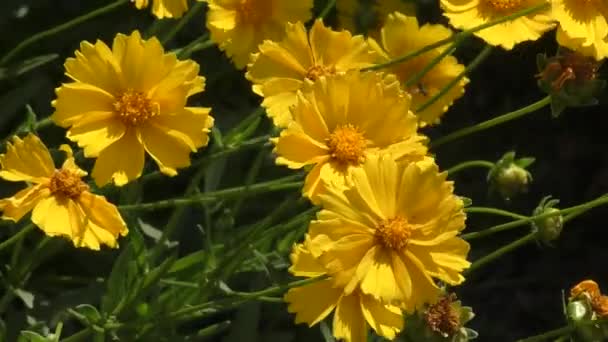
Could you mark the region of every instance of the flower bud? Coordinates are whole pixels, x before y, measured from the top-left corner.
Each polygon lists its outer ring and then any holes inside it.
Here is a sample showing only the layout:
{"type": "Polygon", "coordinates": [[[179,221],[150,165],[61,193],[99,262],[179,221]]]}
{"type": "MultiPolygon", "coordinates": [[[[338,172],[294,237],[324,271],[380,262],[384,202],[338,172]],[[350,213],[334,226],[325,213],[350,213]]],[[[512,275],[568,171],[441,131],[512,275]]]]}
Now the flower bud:
{"type": "Polygon", "coordinates": [[[559,209],[553,207],[559,203],[559,200],[550,198],[552,196],[546,196],[541,201],[533,213],[533,216],[536,216],[554,213],[556,214],[554,215],[542,218],[536,220],[532,223],[533,231],[537,233],[537,240],[549,245],[560,236],[564,224],[563,216],[559,213],[559,209]]]}
{"type": "Polygon", "coordinates": [[[499,192],[504,198],[508,200],[518,194],[527,192],[528,186],[532,180],[531,174],[527,170],[512,163],[512,164],[500,171],[497,176],[496,181],[496,185],[499,192]]]}

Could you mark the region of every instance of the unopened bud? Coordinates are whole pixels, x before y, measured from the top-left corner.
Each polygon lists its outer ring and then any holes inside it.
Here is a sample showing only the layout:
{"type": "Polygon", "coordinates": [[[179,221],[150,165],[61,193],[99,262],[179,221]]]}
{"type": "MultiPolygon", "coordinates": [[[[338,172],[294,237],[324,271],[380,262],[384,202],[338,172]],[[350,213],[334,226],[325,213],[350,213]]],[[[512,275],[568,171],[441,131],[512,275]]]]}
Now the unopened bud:
{"type": "MultiPolygon", "coordinates": [[[[560,214],[555,214],[557,215],[544,218],[536,221],[535,224],[537,226],[538,230],[539,237],[543,242],[548,243],[555,240],[560,236],[563,226],[563,216],[560,214]]],[[[548,208],[542,213],[559,213],[559,210],[555,208],[548,208]]]]}
{"type": "Polygon", "coordinates": [[[515,195],[527,192],[528,187],[532,180],[531,174],[525,169],[513,163],[507,167],[499,171],[499,172],[496,178],[496,187],[500,194],[507,200],[513,198],[515,195]]]}

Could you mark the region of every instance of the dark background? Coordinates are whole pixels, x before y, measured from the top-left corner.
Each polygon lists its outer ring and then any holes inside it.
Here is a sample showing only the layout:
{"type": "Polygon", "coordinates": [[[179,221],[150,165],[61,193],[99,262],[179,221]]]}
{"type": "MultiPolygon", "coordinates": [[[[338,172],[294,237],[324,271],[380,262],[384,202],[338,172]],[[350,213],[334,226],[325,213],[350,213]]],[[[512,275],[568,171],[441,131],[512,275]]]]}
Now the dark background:
{"type": "MultiPolygon", "coordinates": [[[[534,178],[528,193],[508,202],[489,194],[484,169],[468,169],[455,176],[457,194],[472,198],[475,206],[493,206],[528,215],[545,195],[551,195],[560,200],[560,206],[565,207],[582,203],[608,192],[608,163],[605,91],[599,96],[600,106],[567,109],[559,118],[552,118],[548,107],[509,123],[443,146],[433,151],[441,168],[446,169],[465,160],[481,159],[495,161],[508,151],[516,151],[519,156],[533,156],[537,161],[529,168],[534,178]]],[[[561,293],[582,279],[594,278],[608,293],[606,209],[598,208],[570,222],[553,247],[530,244],[475,272],[458,292],[465,305],[472,306],[477,315],[470,326],[479,332],[481,341],[510,341],[563,326],[564,320],[561,310],[561,293]]],[[[545,96],[537,87],[535,58],[538,53],[555,54],[554,32],[549,32],[538,42],[521,44],[509,52],[497,48],[487,60],[469,76],[471,80],[464,95],[450,110],[440,126],[426,131],[431,139],[530,104],[545,96]]],[[[80,41],[101,39],[108,43],[117,32],[127,33],[136,28],[144,31],[153,21],[148,11],[138,11],[128,5],[116,11],[44,40],[22,52],[13,62],[43,54],[58,53],[59,59],[17,78],[0,82],[0,133],[4,137],[22,121],[25,104],[30,104],[39,117],[47,117],[52,111],[53,89],[64,80],[62,62],[67,57],[72,56],[80,41]]],[[[222,132],[232,126],[258,105],[259,99],[250,92],[248,83],[214,47],[193,55],[207,81],[207,91],[192,100],[196,104],[212,107],[217,126],[222,132]]],[[[2,0],[0,4],[0,55],[4,53],[32,34],[57,25],[107,3],[101,0],[78,1],[70,0],[2,0]],[[27,16],[18,19],[14,13],[20,7],[27,8],[27,16]]],[[[302,325],[295,327],[284,306],[275,304],[250,304],[234,314],[247,317],[248,324],[228,333],[226,339],[235,341],[244,336],[249,340],[308,340],[313,337],[320,338],[316,327],[311,330],[302,325]]],[[[43,283],[44,275],[62,273],[105,276],[115,255],[110,251],[98,255],[91,252],[68,249],[47,264],[42,274],[31,281],[33,287],[51,297],[78,289],[78,284],[64,288],[43,283]]],[[[474,260],[528,232],[525,226],[489,238],[473,240],[470,258],[474,260]]],[[[238,185],[255,156],[253,151],[230,158],[219,188],[238,185]]],[[[237,219],[246,222],[261,216],[284,198],[279,195],[263,200],[249,200],[237,219]]],[[[188,178],[188,171],[176,179],[155,183],[144,190],[148,199],[167,197],[167,190],[178,195],[188,178]]],[[[166,49],[180,47],[197,38],[205,29],[202,16],[190,23],[166,49]]],[[[419,18],[424,21],[445,23],[435,1],[419,1],[419,18]]],[[[483,43],[475,38],[467,41],[457,52],[460,61],[466,64],[482,49],[483,43]]],[[[470,214],[467,231],[475,231],[502,222],[500,218],[470,214]]],[[[274,165],[269,155],[263,162],[262,181],[288,172],[274,165]]],[[[48,146],[56,146],[64,140],[62,130],[54,127],[44,130],[42,135],[48,146]]],[[[72,299],[76,302],[93,302],[97,299],[84,296],[72,299]]],[[[1,183],[1,195],[11,193],[8,183],[1,183]]],[[[185,219],[194,222],[201,219],[193,214],[185,219]]],[[[182,233],[185,239],[194,232],[186,230],[182,233]]],[[[172,22],[167,21],[159,28],[170,27],[172,22]]],[[[245,285],[250,277],[239,281],[245,285]]],[[[259,130],[268,130],[267,124],[259,130]]]]}

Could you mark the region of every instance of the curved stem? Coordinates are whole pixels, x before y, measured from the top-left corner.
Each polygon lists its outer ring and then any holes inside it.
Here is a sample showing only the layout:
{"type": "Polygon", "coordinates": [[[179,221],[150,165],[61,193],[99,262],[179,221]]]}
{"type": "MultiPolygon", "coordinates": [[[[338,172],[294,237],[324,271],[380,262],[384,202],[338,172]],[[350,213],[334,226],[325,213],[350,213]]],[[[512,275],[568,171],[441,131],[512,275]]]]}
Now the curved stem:
{"type": "Polygon", "coordinates": [[[4,65],[16,56],[24,49],[43,39],[64,31],[96,17],[107,13],[129,2],[129,0],[117,0],[117,1],[76,18],[72,20],[45,31],[35,34],[24,40],[0,59],[0,65],[4,65]]]}
{"type": "Polygon", "coordinates": [[[529,218],[526,216],[495,208],[477,207],[470,207],[464,209],[466,213],[481,213],[510,217],[516,219],[523,219],[527,220],[529,218]]]}
{"type": "Polygon", "coordinates": [[[150,211],[174,207],[179,207],[222,199],[233,197],[248,196],[256,194],[301,188],[303,181],[291,181],[302,177],[299,175],[294,175],[271,181],[253,184],[248,186],[243,186],[210,192],[194,196],[182,198],[163,200],[155,202],[117,206],[121,211],[150,210],[150,211]]]}
{"type": "Polygon", "coordinates": [[[492,169],[495,165],[495,164],[489,161],[481,160],[471,160],[473,161],[469,161],[463,162],[452,167],[447,170],[448,174],[450,176],[460,171],[470,168],[483,168],[492,169]]]}
{"type": "Polygon", "coordinates": [[[318,18],[323,19],[329,14],[332,9],[333,8],[334,8],[336,4],[336,0],[328,0],[326,5],[320,14],[318,18]]]}
{"type": "Polygon", "coordinates": [[[469,74],[489,56],[493,50],[492,46],[487,45],[466,67],[463,71],[442,88],[441,90],[428,100],[417,108],[416,107],[415,112],[419,113],[425,110],[432,105],[439,99],[446,94],[459,82],[468,74],[469,74]]]}
{"type": "Polygon", "coordinates": [[[493,261],[510,252],[535,240],[536,238],[536,233],[530,233],[514,241],[479,259],[472,263],[469,269],[465,270],[462,274],[468,275],[473,271],[478,269],[493,261]]]}
{"type": "Polygon", "coordinates": [[[484,130],[521,117],[525,115],[536,111],[550,104],[551,100],[550,96],[547,97],[527,106],[500,116],[494,118],[469,127],[467,127],[447,135],[431,142],[430,147],[435,148],[452,141],[465,136],[482,131],[484,130]]]}
{"type": "Polygon", "coordinates": [[[12,244],[17,242],[24,237],[35,228],[34,224],[30,223],[25,227],[11,237],[0,243],[0,252],[12,244]]]}
{"type": "Polygon", "coordinates": [[[494,20],[461,32],[417,50],[384,63],[361,69],[361,71],[365,71],[376,70],[392,66],[393,65],[401,63],[419,56],[438,47],[445,45],[457,39],[461,39],[464,37],[489,27],[505,22],[513,20],[520,17],[547,9],[551,5],[548,3],[542,3],[542,4],[519,11],[507,16],[498,18],[494,20]]]}
{"type": "Polygon", "coordinates": [[[573,325],[569,325],[564,327],[552,330],[542,334],[518,340],[517,342],[539,342],[571,334],[577,328],[573,325]]]}
{"type": "Polygon", "coordinates": [[[177,23],[172,29],[172,30],[167,33],[167,35],[162,38],[161,43],[165,45],[175,37],[183,28],[186,25],[203,9],[204,3],[202,2],[197,2],[177,23]]]}

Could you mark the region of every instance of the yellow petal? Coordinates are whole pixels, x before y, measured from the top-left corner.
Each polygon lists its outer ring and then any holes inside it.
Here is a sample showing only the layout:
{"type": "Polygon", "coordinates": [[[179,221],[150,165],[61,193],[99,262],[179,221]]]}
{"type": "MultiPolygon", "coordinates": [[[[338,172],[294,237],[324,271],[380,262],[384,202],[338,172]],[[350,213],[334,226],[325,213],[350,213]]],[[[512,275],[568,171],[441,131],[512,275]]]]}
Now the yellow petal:
{"type": "Polygon", "coordinates": [[[324,144],[314,140],[310,137],[303,133],[299,125],[293,122],[289,128],[283,131],[277,141],[274,152],[278,154],[276,163],[280,165],[285,165],[293,169],[298,169],[309,164],[319,163],[323,160],[328,158],[328,149],[324,144]]]}
{"type": "Polygon", "coordinates": [[[465,241],[459,238],[453,238],[434,246],[418,246],[412,245],[408,246],[408,250],[419,260],[424,267],[425,271],[431,275],[451,285],[457,285],[463,282],[465,278],[461,275],[462,271],[470,266],[470,262],[466,259],[470,248],[469,244],[465,241]]]}
{"type": "Polygon", "coordinates": [[[139,128],[140,139],[149,155],[155,160],[161,172],[170,176],[177,176],[177,169],[190,166],[190,155],[191,149],[183,140],[177,139],[169,134],[170,133],[167,128],[150,123],[143,125],[139,128]]]}
{"type": "Polygon", "coordinates": [[[7,220],[11,220],[17,222],[24,216],[33,209],[34,206],[43,198],[50,196],[50,192],[45,184],[37,184],[20,191],[11,197],[10,198],[0,199],[0,209],[3,213],[2,218],[7,220]]]}
{"type": "Polygon", "coordinates": [[[292,253],[290,254],[290,258],[292,266],[289,268],[289,272],[295,276],[310,277],[314,277],[322,275],[326,273],[325,269],[313,255],[308,248],[307,248],[302,244],[294,245],[292,253]]]}
{"type": "Polygon", "coordinates": [[[105,197],[93,194],[87,191],[83,191],[77,200],[85,215],[88,221],[109,233],[115,241],[119,235],[125,236],[129,231],[116,206],[108,202],[105,197]]]}
{"type": "Polygon", "coordinates": [[[367,342],[367,326],[362,312],[360,307],[359,298],[357,294],[347,296],[343,296],[338,303],[334,316],[333,325],[333,333],[336,338],[352,342],[367,342]]]}
{"type": "Polygon", "coordinates": [[[79,147],[83,148],[85,157],[97,157],[101,152],[120,139],[125,135],[127,128],[122,121],[118,120],[117,118],[111,117],[111,118],[104,120],[88,122],[76,122],[67,132],[66,137],[71,140],[77,143],[79,147]]]}
{"type": "Polygon", "coordinates": [[[288,311],[292,313],[296,313],[296,323],[306,323],[311,327],[325,318],[335,307],[339,298],[342,294],[341,289],[333,287],[330,280],[322,280],[317,282],[307,285],[290,289],[285,295],[284,299],[288,304],[288,311]]]}
{"type": "Polygon", "coordinates": [[[82,237],[85,227],[84,218],[76,204],[71,199],[63,198],[59,198],[55,196],[50,196],[40,200],[33,210],[32,215],[32,221],[49,236],[62,236],[72,240],[76,245],[82,237]]]}
{"type": "Polygon", "coordinates": [[[66,83],[56,89],[56,93],[57,99],[53,101],[52,105],[54,106],[55,110],[51,117],[54,123],[63,127],[67,127],[81,120],[94,121],[102,120],[113,114],[113,108],[112,106],[115,101],[115,97],[111,94],[91,84],[76,82],[71,83],[66,83]]]}
{"type": "Polygon", "coordinates": [[[400,309],[394,306],[383,304],[379,301],[368,295],[360,294],[360,298],[361,310],[367,322],[377,334],[390,340],[394,339],[396,335],[403,327],[403,317],[400,309]]]}
{"type": "Polygon", "coordinates": [[[112,52],[106,44],[101,41],[97,41],[94,45],[88,42],[81,42],[79,51],[76,51],[76,58],[67,58],[65,65],[66,73],[69,77],[78,82],[91,85],[115,96],[123,87],[122,79],[119,72],[120,67],[112,52]]]}
{"type": "Polygon", "coordinates": [[[66,158],[64,161],[62,165],[62,169],[68,169],[79,176],[82,177],[86,176],[88,173],[80,168],[76,163],[74,158],[73,156],[73,152],[70,146],[66,144],[62,144],[61,146],[60,144],[59,150],[65,152],[66,154],[66,158]]]}
{"type": "Polygon", "coordinates": [[[150,121],[154,126],[163,127],[163,131],[168,135],[181,141],[190,148],[193,152],[202,146],[206,146],[209,140],[208,134],[215,120],[209,114],[211,108],[195,107],[186,107],[186,109],[176,115],[161,115],[151,119],[150,121]]]}
{"type": "Polygon", "coordinates": [[[411,253],[406,249],[404,253],[400,254],[400,259],[411,278],[411,282],[412,286],[411,291],[411,296],[404,301],[403,308],[409,313],[421,308],[426,304],[436,302],[440,293],[439,289],[430,276],[425,272],[424,265],[411,253]]]}
{"type": "Polygon", "coordinates": [[[50,154],[46,147],[38,137],[30,133],[23,140],[16,136],[13,137],[12,142],[8,142],[5,154],[0,155],[0,164],[2,168],[0,172],[0,177],[9,181],[26,181],[39,183],[52,176],[55,170],[54,164],[50,154]]]}
{"type": "Polygon", "coordinates": [[[169,18],[178,18],[182,16],[188,9],[188,4],[187,0],[153,0],[152,12],[158,19],[169,18]]]}
{"type": "Polygon", "coordinates": [[[402,301],[404,297],[402,292],[398,286],[396,280],[396,276],[394,272],[393,267],[391,252],[380,246],[375,246],[363,257],[356,273],[358,278],[361,279],[361,289],[363,293],[368,294],[386,303],[392,303],[402,301]]]}
{"type": "Polygon", "coordinates": [[[102,186],[112,181],[115,185],[120,186],[127,184],[130,181],[139,177],[142,171],[144,163],[144,150],[143,146],[136,136],[134,129],[128,129],[124,136],[102,151],[96,161],[92,172],[92,176],[98,186],[102,186]]]}

